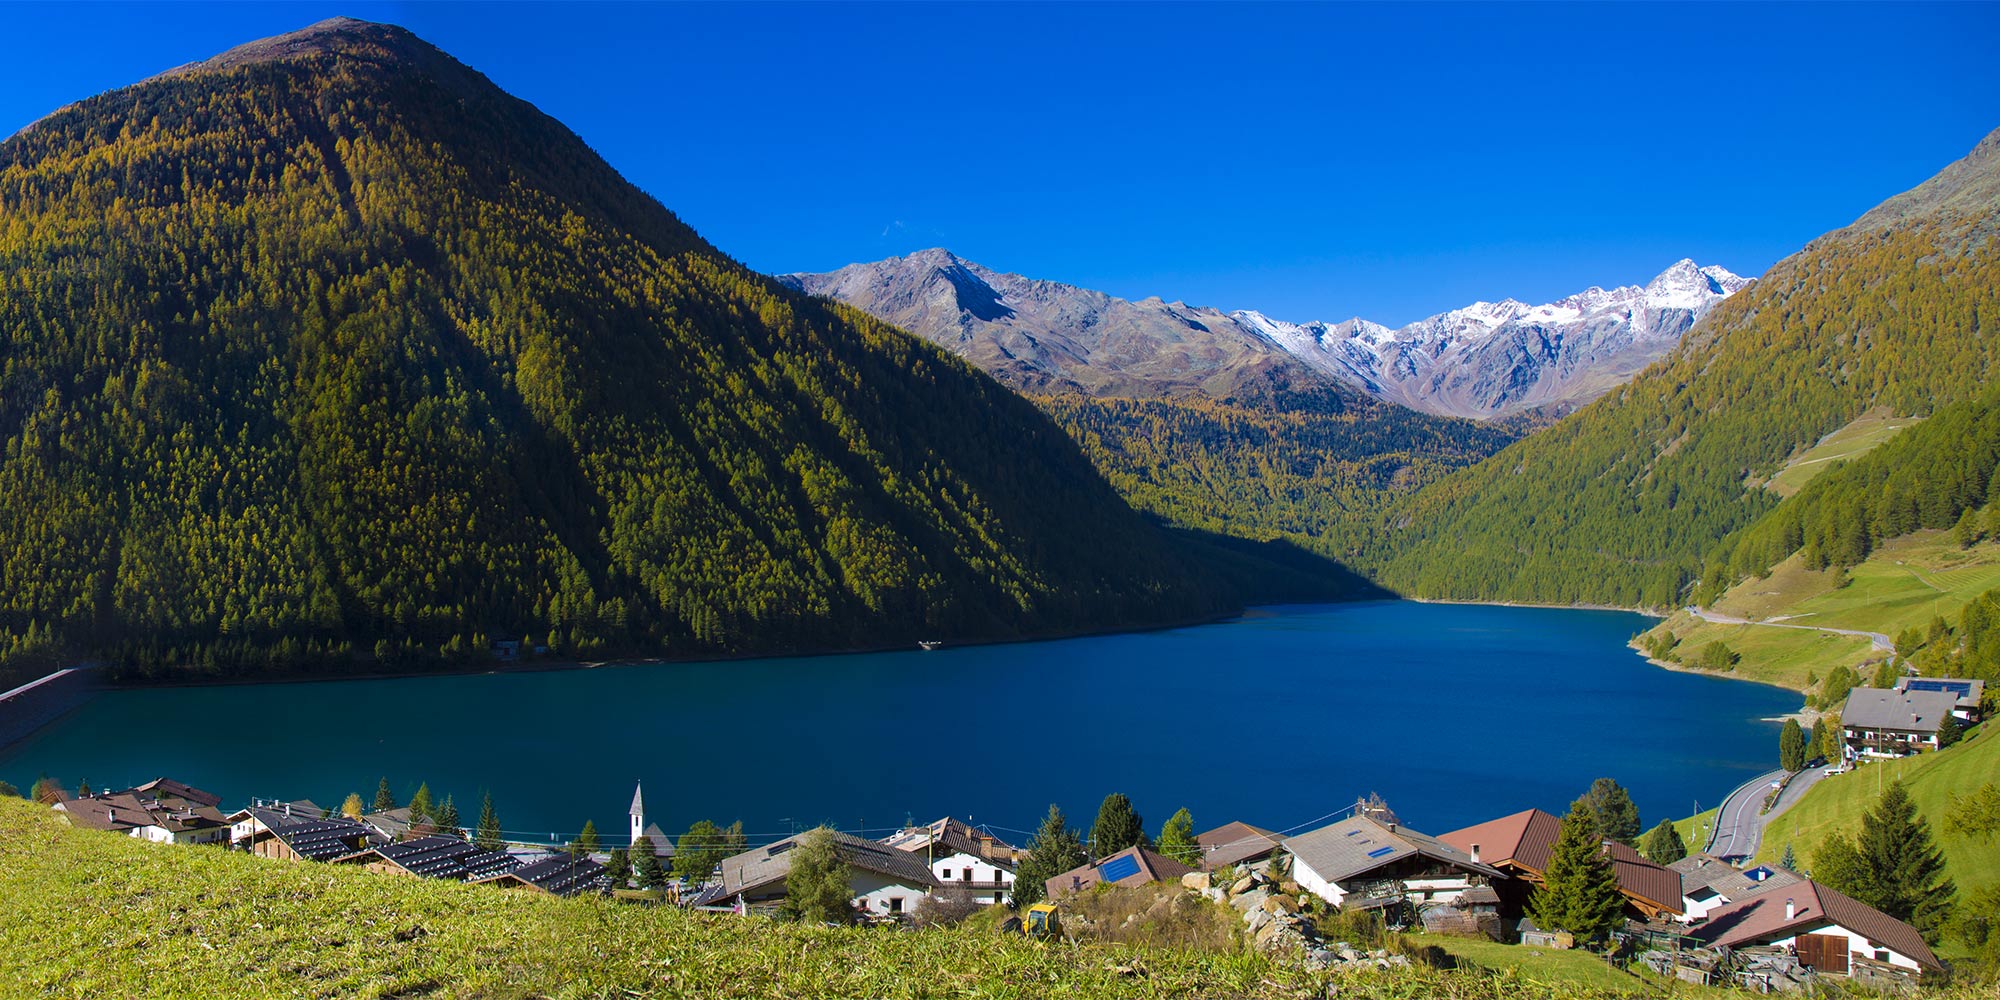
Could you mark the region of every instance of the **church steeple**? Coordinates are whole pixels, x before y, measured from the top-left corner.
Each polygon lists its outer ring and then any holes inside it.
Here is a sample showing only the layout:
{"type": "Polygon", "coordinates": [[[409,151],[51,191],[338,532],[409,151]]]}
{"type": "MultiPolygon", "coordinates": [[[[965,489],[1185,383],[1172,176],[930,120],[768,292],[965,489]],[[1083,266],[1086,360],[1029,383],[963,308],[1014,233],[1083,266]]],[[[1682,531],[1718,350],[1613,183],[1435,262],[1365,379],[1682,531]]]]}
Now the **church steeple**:
{"type": "Polygon", "coordinates": [[[641,784],[635,781],[635,793],[629,810],[630,820],[630,842],[635,842],[641,837],[646,826],[641,784]]]}

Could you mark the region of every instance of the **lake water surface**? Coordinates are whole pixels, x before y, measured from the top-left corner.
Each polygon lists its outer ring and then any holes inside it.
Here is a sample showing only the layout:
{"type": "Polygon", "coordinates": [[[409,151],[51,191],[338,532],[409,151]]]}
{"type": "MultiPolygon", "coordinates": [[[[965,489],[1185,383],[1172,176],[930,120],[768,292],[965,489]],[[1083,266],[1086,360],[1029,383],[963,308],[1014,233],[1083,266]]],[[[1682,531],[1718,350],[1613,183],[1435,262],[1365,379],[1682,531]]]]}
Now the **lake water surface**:
{"type": "Polygon", "coordinates": [[[482,790],[491,790],[503,825],[523,839],[577,831],[586,819],[622,838],[634,780],[644,779],[649,819],[674,834],[696,819],[741,820],[755,839],[822,822],[874,832],[951,813],[1021,841],[1052,801],[1086,826],[1104,793],[1126,791],[1154,830],[1176,807],[1190,807],[1200,830],[1234,819],[1284,831],[1378,791],[1412,828],[1436,833],[1533,806],[1560,812],[1598,776],[1613,776],[1632,791],[1647,823],[1712,806],[1736,784],[1776,765],[1776,716],[1800,708],[1800,696],[1776,688],[1654,668],[1623,645],[1650,620],[1628,613],[1386,601],[1258,609],[1234,621],[1165,631],[944,650],[383,680],[108,692],[0,758],[0,776],[24,788],[40,773],[104,789],[168,774],[221,794],[232,808],[253,796],[303,798],[334,806],[351,791],[369,798],[384,774],[404,799],[423,780],[473,822],[482,790]]]}

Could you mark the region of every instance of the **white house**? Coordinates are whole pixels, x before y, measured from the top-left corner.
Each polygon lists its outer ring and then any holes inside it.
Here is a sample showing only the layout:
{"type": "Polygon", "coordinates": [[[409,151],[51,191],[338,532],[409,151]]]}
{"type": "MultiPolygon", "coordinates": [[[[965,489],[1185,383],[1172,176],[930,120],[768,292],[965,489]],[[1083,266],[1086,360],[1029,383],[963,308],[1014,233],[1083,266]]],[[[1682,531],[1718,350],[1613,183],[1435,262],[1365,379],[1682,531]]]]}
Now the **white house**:
{"type": "Polygon", "coordinates": [[[1361,815],[1285,840],[1283,847],[1293,857],[1292,878],[1302,887],[1337,907],[1348,904],[1375,905],[1400,897],[1415,903],[1452,900],[1476,885],[1505,880],[1506,874],[1435,838],[1361,815]]]}
{"type": "MultiPolygon", "coordinates": [[[[852,900],[856,907],[874,916],[895,917],[913,912],[919,902],[942,887],[921,858],[877,842],[834,831],[830,832],[836,849],[849,871],[852,900]]],[[[722,861],[722,880],[709,888],[695,901],[697,906],[709,908],[770,909],[781,903],[787,892],[786,882],[791,868],[791,853],[807,835],[801,834],[738,854],[722,861]]]]}
{"type": "Polygon", "coordinates": [[[1797,885],[1803,878],[1787,869],[1775,866],[1760,865],[1740,870],[1724,860],[1705,854],[1694,854],[1666,866],[1681,876],[1683,912],[1675,918],[1689,924],[1704,922],[1715,910],[1765,892],[1797,885]]]}
{"type": "Polygon", "coordinates": [[[1771,946],[1791,949],[1803,963],[1824,975],[1852,975],[1870,963],[1917,974],[1944,969],[1915,928],[1819,883],[1807,879],[1794,885],[1775,888],[1709,912],[1707,920],[1689,933],[1715,947],[1771,946]]]}
{"type": "Polygon", "coordinates": [[[1898,757],[1938,748],[1940,726],[1944,720],[1955,716],[1959,695],[1947,690],[1854,688],[1840,714],[1846,744],[1859,755],[1870,757],[1898,757]]]}
{"type": "Polygon", "coordinates": [[[884,845],[921,859],[943,889],[968,892],[975,902],[992,905],[1003,902],[1014,884],[1018,852],[1011,846],[960,821],[948,817],[923,826],[907,828],[883,840],[884,845]]]}
{"type": "Polygon", "coordinates": [[[231,825],[218,811],[219,798],[210,793],[164,778],[125,790],[62,801],[51,807],[76,827],[119,833],[157,843],[200,844],[224,842],[230,837],[231,825]]]}

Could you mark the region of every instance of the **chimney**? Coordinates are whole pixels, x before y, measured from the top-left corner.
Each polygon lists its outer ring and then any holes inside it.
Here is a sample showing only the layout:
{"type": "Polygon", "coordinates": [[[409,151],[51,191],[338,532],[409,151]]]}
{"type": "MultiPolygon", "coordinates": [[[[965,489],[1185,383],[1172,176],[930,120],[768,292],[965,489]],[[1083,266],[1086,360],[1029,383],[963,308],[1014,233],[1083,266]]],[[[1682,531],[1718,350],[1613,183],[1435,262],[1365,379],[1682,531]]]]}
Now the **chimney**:
{"type": "Polygon", "coordinates": [[[1788,921],[1792,920],[1796,918],[1796,907],[1794,899],[1787,898],[1785,908],[1785,916],[1788,921]]]}
{"type": "Polygon", "coordinates": [[[1470,860],[1474,862],[1481,862],[1481,845],[1475,843],[1471,845],[1470,854],[1470,860]]]}

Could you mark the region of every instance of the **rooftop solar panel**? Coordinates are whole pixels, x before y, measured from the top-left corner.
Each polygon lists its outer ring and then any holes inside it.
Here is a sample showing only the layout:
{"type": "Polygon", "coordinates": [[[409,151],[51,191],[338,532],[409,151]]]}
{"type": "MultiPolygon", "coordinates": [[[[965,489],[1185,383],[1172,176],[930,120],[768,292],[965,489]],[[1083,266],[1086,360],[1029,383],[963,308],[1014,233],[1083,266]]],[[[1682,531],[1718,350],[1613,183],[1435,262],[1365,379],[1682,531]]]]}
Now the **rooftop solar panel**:
{"type": "Polygon", "coordinates": [[[1955,693],[1961,697],[1969,696],[1972,684],[1968,681],[1929,679],[1911,679],[1906,682],[1907,690],[1922,691],[1938,691],[1955,693]]]}
{"type": "Polygon", "coordinates": [[[1383,846],[1370,851],[1367,856],[1370,858],[1379,858],[1395,852],[1394,846],[1383,846]]]}
{"type": "Polygon", "coordinates": [[[1124,855],[1111,859],[1099,867],[1100,878],[1107,882],[1115,882],[1137,875],[1140,870],[1137,858],[1132,855],[1124,855]]]}

